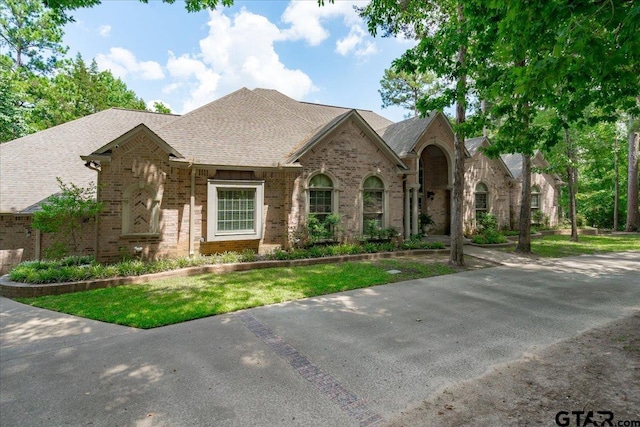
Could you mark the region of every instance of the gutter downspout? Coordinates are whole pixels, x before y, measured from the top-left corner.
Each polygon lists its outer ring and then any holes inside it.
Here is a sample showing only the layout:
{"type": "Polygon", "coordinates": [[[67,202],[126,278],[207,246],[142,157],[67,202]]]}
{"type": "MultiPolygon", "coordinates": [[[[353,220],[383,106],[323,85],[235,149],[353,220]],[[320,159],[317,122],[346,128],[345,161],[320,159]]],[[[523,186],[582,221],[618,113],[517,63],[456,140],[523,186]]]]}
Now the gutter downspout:
{"type": "Polygon", "coordinates": [[[194,217],[195,201],[195,177],[196,171],[195,167],[192,167],[191,172],[191,187],[189,217],[189,256],[194,256],[194,229],[195,221],[194,217]]]}
{"type": "Polygon", "coordinates": [[[35,258],[37,261],[41,260],[41,230],[39,229],[35,229],[35,245],[34,250],[35,254],[35,258]]]}
{"type": "MultiPolygon", "coordinates": [[[[97,163],[89,161],[85,163],[85,167],[86,167],[97,172],[96,187],[96,199],[99,203],[100,199],[100,187],[100,175],[101,169],[97,163]]],[[[98,258],[99,244],[99,214],[95,216],[94,225],[94,257],[97,261],[98,258]]]]}

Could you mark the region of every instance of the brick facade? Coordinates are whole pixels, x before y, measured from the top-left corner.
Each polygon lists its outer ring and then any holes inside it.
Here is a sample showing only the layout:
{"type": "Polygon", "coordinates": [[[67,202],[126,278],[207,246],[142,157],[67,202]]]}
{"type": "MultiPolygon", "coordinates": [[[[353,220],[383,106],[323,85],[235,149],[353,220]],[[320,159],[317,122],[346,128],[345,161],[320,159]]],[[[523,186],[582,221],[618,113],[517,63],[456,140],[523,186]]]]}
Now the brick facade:
{"type": "MultiPolygon", "coordinates": [[[[413,198],[418,184],[419,211],[428,212],[435,221],[434,234],[449,233],[453,171],[453,133],[443,117],[432,124],[403,160],[410,170],[401,172],[396,162],[363,128],[356,118],[348,118],[300,156],[295,166],[245,170],[253,181],[264,181],[262,235],[261,239],[213,241],[207,234],[207,223],[212,216],[208,209],[209,180],[220,179],[216,167],[173,162],[167,150],[148,130],[140,129],[110,148],[110,161],[101,161],[101,169],[97,175],[99,199],[105,206],[96,226],[90,222],[83,228],[82,253],[93,253],[96,246],[98,261],[108,262],[135,255],[147,259],[182,256],[201,253],[206,254],[249,249],[264,253],[291,245],[302,230],[307,219],[309,179],[315,174],[323,173],[332,178],[336,197],[334,211],[341,216],[339,239],[352,242],[363,234],[363,182],[370,176],[377,176],[384,184],[384,227],[394,227],[401,233],[406,229],[404,208],[410,191],[413,198]],[[194,195],[193,213],[190,212],[192,191],[194,195]]],[[[475,187],[480,181],[488,187],[488,211],[496,215],[501,227],[517,226],[520,184],[510,179],[506,170],[499,160],[488,159],[479,151],[465,162],[464,228],[471,230],[475,227],[475,187]]],[[[35,259],[35,231],[29,234],[31,217],[27,215],[0,215],[0,269],[19,260],[35,259]]],[[[558,196],[553,178],[549,175],[533,174],[533,183],[541,188],[541,209],[550,219],[550,225],[556,225],[558,196]]],[[[41,252],[50,246],[53,236],[45,235],[41,241],[41,252]]]]}
{"type": "Polygon", "coordinates": [[[475,213],[475,194],[476,186],[480,183],[484,184],[488,187],[487,200],[487,212],[495,216],[498,222],[500,228],[509,228],[511,219],[511,206],[510,193],[511,179],[505,167],[501,165],[499,159],[491,159],[487,157],[478,150],[473,156],[465,161],[464,217],[464,226],[465,232],[471,232],[477,228],[475,213]]]}
{"type": "MultiPolygon", "coordinates": [[[[62,238],[56,233],[38,233],[31,225],[33,217],[31,214],[20,215],[8,214],[0,214],[0,274],[8,273],[9,269],[23,261],[45,258],[48,248],[62,238]],[[40,253],[37,253],[37,241],[40,235],[40,253]]],[[[84,224],[78,234],[78,252],[71,255],[95,255],[95,222],[91,220],[84,224]]]]}
{"type": "Polygon", "coordinates": [[[384,228],[395,227],[400,233],[403,226],[403,188],[402,177],[395,163],[385,156],[380,149],[363,131],[354,121],[347,121],[332,132],[320,143],[300,159],[300,163],[303,167],[303,172],[294,182],[292,213],[289,218],[289,231],[300,231],[306,220],[308,179],[315,173],[325,173],[334,179],[334,186],[338,194],[338,208],[333,210],[341,216],[341,238],[347,241],[356,239],[363,234],[362,205],[362,187],[365,179],[370,176],[378,176],[385,185],[385,197],[384,228]]]}

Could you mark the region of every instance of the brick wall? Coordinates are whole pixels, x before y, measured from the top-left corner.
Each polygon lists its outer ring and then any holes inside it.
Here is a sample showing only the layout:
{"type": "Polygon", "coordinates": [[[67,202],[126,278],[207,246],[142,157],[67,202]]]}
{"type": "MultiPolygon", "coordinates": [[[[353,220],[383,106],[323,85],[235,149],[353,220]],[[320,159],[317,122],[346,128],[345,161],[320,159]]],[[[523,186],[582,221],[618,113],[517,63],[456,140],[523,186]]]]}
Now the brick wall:
{"type": "Polygon", "coordinates": [[[5,274],[12,267],[24,260],[31,260],[35,258],[35,245],[36,233],[31,228],[32,217],[27,215],[23,216],[19,216],[11,214],[4,214],[0,216],[0,274],[5,274]]]}
{"type": "MultiPolygon", "coordinates": [[[[31,227],[32,219],[32,215],[0,214],[0,274],[5,274],[12,267],[23,261],[36,260],[36,243],[37,235],[36,230],[31,227]]],[[[72,255],[93,255],[95,246],[95,223],[91,220],[84,224],[82,228],[78,233],[78,251],[75,253],[71,252],[72,255]]],[[[40,258],[45,258],[47,248],[51,247],[54,242],[60,241],[61,237],[56,233],[41,233],[41,249],[40,258]]]]}
{"type": "Polygon", "coordinates": [[[175,253],[180,242],[182,224],[179,220],[182,214],[180,207],[176,205],[179,196],[178,185],[176,187],[177,171],[173,171],[176,175],[173,181],[168,182],[172,172],[169,162],[168,154],[148,137],[144,131],[140,131],[119,146],[112,149],[111,162],[103,162],[98,181],[100,192],[99,198],[103,202],[104,210],[99,217],[98,259],[103,262],[119,260],[124,255],[134,255],[134,247],[142,247],[142,258],[152,258],[175,253]],[[123,235],[123,199],[125,192],[133,186],[137,186],[148,194],[150,189],[160,197],[159,235],[150,235],[150,227],[147,235],[133,234],[142,232],[142,226],[130,227],[130,235],[123,235]]]}
{"type": "Polygon", "coordinates": [[[306,220],[306,196],[305,186],[311,174],[320,171],[326,171],[338,180],[334,185],[338,187],[338,212],[341,216],[342,238],[346,240],[355,239],[362,234],[361,188],[364,178],[373,174],[380,177],[385,182],[388,200],[387,207],[387,224],[396,228],[401,232],[403,224],[403,193],[402,176],[398,174],[396,165],[382,153],[378,147],[362,130],[354,121],[350,120],[340,126],[300,159],[303,169],[302,175],[298,176],[293,183],[293,203],[289,217],[289,233],[293,234],[303,226],[306,220]]]}
{"type": "MultiPolygon", "coordinates": [[[[416,145],[415,151],[420,154],[420,160],[422,164],[423,178],[423,185],[420,190],[422,201],[421,212],[426,212],[432,217],[434,223],[431,234],[446,234],[450,232],[450,221],[451,211],[453,154],[454,146],[453,136],[447,124],[443,122],[440,116],[429,128],[416,145]],[[430,198],[426,197],[428,192],[433,193],[430,198]]],[[[411,163],[411,167],[415,168],[415,161],[411,163]]]]}
{"type": "Polygon", "coordinates": [[[481,182],[488,186],[488,212],[492,214],[496,217],[501,228],[510,228],[510,190],[509,185],[510,179],[504,167],[498,163],[501,161],[497,159],[491,159],[487,157],[478,150],[472,157],[465,162],[464,216],[464,229],[472,231],[476,228],[475,215],[475,189],[477,184],[481,182]]]}
{"type": "MultiPolygon", "coordinates": [[[[540,188],[541,196],[540,200],[542,212],[549,217],[549,225],[553,227],[558,225],[559,215],[559,190],[555,185],[555,179],[549,174],[532,173],[531,186],[537,185],[540,188]]],[[[519,224],[520,206],[522,187],[521,181],[517,181],[510,190],[511,210],[511,220],[512,228],[518,228],[519,224]]]]}

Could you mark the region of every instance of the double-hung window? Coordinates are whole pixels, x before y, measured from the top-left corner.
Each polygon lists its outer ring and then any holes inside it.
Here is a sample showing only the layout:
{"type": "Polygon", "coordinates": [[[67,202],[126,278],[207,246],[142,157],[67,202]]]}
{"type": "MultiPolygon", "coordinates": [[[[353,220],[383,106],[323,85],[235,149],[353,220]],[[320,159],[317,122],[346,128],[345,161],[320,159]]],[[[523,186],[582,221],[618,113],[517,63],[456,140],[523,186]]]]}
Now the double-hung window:
{"type": "Polygon", "coordinates": [[[482,183],[478,183],[475,188],[475,216],[478,221],[488,212],[488,188],[486,184],[482,183]]]}
{"type": "Polygon", "coordinates": [[[532,212],[533,212],[540,209],[540,197],[541,195],[540,190],[538,186],[532,186],[531,189],[531,206],[532,212]]]}
{"type": "Polygon", "coordinates": [[[208,188],[207,241],[262,239],[262,208],[264,203],[263,196],[264,181],[259,181],[211,180],[208,188]]]}
{"type": "Polygon", "coordinates": [[[309,213],[315,216],[321,223],[325,221],[328,215],[333,214],[333,196],[334,186],[330,177],[324,174],[319,174],[314,176],[313,176],[309,182],[309,213]]]}
{"type": "Polygon", "coordinates": [[[363,182],[363,224],[365,228],[370,224],[375,223],[377,228],[384,228],[384,207],[385,203],[384,196],[384,184],[382,180],[375,176],[370,176],[363,182]]]}

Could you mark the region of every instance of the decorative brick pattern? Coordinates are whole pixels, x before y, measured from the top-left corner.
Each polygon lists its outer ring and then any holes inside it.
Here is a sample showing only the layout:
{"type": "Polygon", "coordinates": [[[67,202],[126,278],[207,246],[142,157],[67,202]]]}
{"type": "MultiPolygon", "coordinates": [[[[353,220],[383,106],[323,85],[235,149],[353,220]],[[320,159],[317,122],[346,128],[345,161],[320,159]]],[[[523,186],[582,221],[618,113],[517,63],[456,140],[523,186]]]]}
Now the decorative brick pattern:
{"type": "Polygon", "coordinates": [[[380,426],[385,421],[381,416],[368,408],[366,400],[359,397],[342,386],[337,380],[314,364],[310,360],[272,331],[269,327],[247,312],[235,314],[248,328],[281,358],[289,364],[299,374],[314,385],[326,396],[335,403],[345,412],[357,421],[361,427],[380,426]]]}

